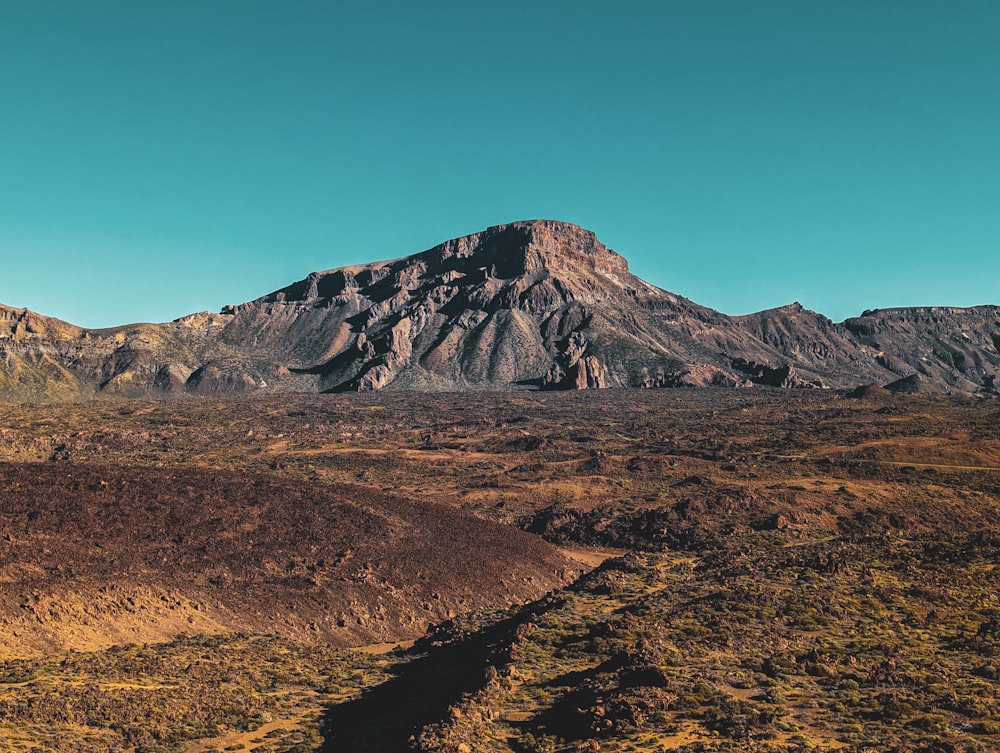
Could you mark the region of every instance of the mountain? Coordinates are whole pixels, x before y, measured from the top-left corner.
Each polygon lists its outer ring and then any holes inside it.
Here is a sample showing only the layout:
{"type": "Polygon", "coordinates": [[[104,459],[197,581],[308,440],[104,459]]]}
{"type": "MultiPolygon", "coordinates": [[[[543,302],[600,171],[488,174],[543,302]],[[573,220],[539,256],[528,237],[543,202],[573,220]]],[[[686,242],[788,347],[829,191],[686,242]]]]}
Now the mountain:
{"type": "Polygon", "coordinates": [[[631,274],[626,259],[603,245],[592,232],[566,223],[539,219],[497,226],[400,259],[319,272],[253,301],[160,324],[141,324],[91,331],[18,309],[0,308],[0,397],[80,398],[95,394],[358,391],[379,389],[458,390],[529,388],[554,389],[697,386],[853,387],[865,383],[887,384],[919,373],[928,390],[994,393],[993,382],[1000,370],[1000,313],[996,306],[873,310],[838,324],[797,304],[733,318],[658,288],[631,274]]]}
{"type": "Polygon", "coordinates": [[[1000,306],[978,306],[969,308],[941,307],[897,308],[867,311],[862,316],[844,321],[844,327],[865,347],[875,351],[879,362],[894,372],[907,377],[918,375],[929,390],[945,388],[952,391],[969,392],[985,391],[995,394],[1000,350],[1000,306]]]}

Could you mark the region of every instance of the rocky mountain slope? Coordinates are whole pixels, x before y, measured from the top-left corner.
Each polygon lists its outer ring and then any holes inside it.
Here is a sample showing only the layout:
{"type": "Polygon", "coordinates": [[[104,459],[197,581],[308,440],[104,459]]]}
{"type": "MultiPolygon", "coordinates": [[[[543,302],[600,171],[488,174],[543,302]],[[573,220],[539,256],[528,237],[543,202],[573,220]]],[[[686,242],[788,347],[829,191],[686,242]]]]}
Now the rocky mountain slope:
{"type": "Polygon", "coordinates": [[[996,306],[876,310],[839,324],[796,304],[741,317],[730,317],[656,287],[631,274],[625,259],[599,242],[592,232],[566,223],[539,220],[497,226],[400,259],[320,272],[253,301],[160,324],[142,324],[91,331],[26,311],[0,307],[0,397],[75,398],[95,394],[358,391],[387,388],[433,390],[704,386],[851,387],[867,383],[887,384],[917,375],[920,389],[992,394],[1000,365],[1000,310],[996,306]]]}

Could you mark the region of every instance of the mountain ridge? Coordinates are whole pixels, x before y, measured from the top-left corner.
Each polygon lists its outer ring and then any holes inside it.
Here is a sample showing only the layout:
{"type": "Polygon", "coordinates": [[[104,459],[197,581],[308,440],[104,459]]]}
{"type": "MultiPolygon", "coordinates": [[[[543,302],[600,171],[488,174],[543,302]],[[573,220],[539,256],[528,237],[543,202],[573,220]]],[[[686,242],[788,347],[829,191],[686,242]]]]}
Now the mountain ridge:
{"type": "Polygon", "coordinates": [[[77,399],[99,394],[139,395],[185,393],[363,391],[387,388],[433,390],[576,389],[610,387],[749,386],[852,388],[866,383],[887,384],[919,373],[923,389],[991,394],[1000,368],[1000,310],[996,305],[964,308],[942,306],[872,309],[839,324],[796,303],[741,316],[729,316],[652,285],[631,273],[626,258],[603,245],[592,231],[556,220],[529,220],[494,226],[397,259],[323,270],[243,304],[191,314],[167,323],[87,329],[21,309],[0,306],[0,396],[7,398],[77,399]]]}

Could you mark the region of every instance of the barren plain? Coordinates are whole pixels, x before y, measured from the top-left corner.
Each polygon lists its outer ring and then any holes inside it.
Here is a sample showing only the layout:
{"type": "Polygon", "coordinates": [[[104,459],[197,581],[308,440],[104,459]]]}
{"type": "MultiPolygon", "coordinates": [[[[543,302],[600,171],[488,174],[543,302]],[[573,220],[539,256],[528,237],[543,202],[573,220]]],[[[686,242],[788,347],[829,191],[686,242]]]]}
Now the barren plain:
{"type": "Polygon", "coordinates": [[[0,406],[0,749],[52,751],[573,751],[987,751],[1000,749],[1000,611],[996,568],[1000,551],[1000,406],[994,398],[756,388],[487,393],[386,393],[139,400],[0,406]]]}

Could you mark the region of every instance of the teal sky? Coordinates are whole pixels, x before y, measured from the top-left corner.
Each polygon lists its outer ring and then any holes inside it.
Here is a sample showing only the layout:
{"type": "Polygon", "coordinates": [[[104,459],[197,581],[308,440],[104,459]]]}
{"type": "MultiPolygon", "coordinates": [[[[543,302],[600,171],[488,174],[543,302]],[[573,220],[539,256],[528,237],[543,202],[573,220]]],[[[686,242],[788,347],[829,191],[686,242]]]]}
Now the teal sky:
{"type": "Polygon", "coordinates": [[[733,315],[798,301],[839,321],[868,307],[1000,303],[1000,4],[994,0],[943,2],[884,0],[529,2],[278,1],[78,2],[0,0],[0,301],[88,326],[162,320],[256,297],[320,269],[411,254],[455,236],[516,219],[553,218],[581,224],[628,258],[635,273],[662,287],[733,315]]]}

